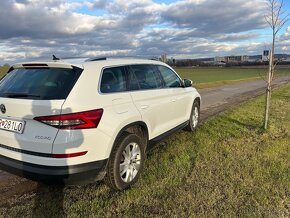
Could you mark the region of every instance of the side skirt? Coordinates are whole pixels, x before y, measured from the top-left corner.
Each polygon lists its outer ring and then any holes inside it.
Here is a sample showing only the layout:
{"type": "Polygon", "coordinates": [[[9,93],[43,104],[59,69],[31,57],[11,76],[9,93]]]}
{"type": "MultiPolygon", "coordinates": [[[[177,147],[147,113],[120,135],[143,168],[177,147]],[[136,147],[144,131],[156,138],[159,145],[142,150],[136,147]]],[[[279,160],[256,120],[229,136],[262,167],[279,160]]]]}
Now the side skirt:
{"type": "Polygon", "coordinates": [[[183,123],[168,131],[150,140],[149,139],[148,146],[148,150],[151,150],[154,146],[155,145],[160,142],[162,141],[174,133],[182,129],[188,125],[189,121],[187,121],[183,123]]]}

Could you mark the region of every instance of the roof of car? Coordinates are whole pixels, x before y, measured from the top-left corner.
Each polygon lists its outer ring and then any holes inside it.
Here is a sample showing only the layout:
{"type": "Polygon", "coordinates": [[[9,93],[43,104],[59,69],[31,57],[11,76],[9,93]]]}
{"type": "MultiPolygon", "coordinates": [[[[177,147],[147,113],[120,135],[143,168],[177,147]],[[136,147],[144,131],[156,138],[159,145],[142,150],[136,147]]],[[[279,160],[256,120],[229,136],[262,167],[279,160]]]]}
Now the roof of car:
{"type": "Polygon", "coordinates": [[[71,58],[55,60],[49,60],[39,61],[20,63],[13,65],[14,68],[31,67],[44,67],[45,64],[47,68],[47,66],[50,67],[59,67],[70,68],[73,66],[80,67],[78,68],[83,68],[87,65],[91,65],[96,64],[103,66],[119,65],[134,64],[154,64],[158,63],[160,64],[164,63],[154,59],[150,58],[132,57],[99,57],[95,58],[90,58],[92,59],[84,58],[71,58]]]}
{"type": "Polygon", "coordinates": [[[160,63],[162,62],[150,59],[132,58],[108,58],[104,59],[97,59],[89,60],[84,62],[83,65],[92,64],[97,64],[95,63],[106,66],[113,65],[117,65],[134,64],[143,64],[141,63],[148,64],[160,63]]]}

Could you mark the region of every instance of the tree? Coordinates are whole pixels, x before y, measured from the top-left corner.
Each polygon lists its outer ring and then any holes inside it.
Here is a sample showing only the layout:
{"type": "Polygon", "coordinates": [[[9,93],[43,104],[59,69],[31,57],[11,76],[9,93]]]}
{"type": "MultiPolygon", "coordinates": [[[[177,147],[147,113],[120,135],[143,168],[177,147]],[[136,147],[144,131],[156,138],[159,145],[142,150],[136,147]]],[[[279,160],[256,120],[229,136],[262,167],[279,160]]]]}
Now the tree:
{"type": "Polygon", "coordinates": [[[268,0],[267,5],[268,3],[268,13],[265,17],[266,21],[269,25],[272,31],[272,47],[269,54],[269,68],[267,84],[266,95],[265,115],[264,118],[264,129],[267,129],[268,125],[269,116],[270,104],[272,83],[274,74],[274,71],[276,66],[274,57],[275,57],[275,53],[276,39],[279,32],[288,20],[289,19],[289,15],[288,13],[287,15],[285,10],[283,10],[284,6],[284,1],[282,0],[268,0]]]}

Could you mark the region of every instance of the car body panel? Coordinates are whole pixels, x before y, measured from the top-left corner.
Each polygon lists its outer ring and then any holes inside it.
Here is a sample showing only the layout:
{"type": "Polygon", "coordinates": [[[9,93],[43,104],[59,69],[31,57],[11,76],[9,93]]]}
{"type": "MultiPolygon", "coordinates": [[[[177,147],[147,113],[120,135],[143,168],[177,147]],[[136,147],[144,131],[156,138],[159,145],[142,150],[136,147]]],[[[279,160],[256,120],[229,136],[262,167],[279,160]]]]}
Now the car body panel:
{"type": "Polygon", "coordinates": [[[0,98],[0,103],[6,106],[6,113],[4,114],[0,112],[0,117],[8,119],[12,119],[21,120],[25,122],[24,130],[22,134],[11,132],[4,130],[0,130],[0,144],[2,144],[14,148],[44,153],[52,153],[52,145],[56,135],[58,131],[58,129],[52,127],[41,123],[33,119],[34,117],[43,116],[48,114],[53,115],[59,115],[61,112],[61,108],[64,100],[54,100],[48,101],[34,100],[22,99],[0,98]]]}
{"type": "Polygon", "coordinates": [[[109,159],[117,138],[124,129],[124,127],[139,123],[146,125],[147,133],[149,140],[156,138],[185,123],[189,120],[191,112],[192,105],[195,99],[201,97],[194,87],[164,88],[118,92],[114,93],[101,93],[100,88],[101,77],[104,69],[110,67],[134,65],[139,64],[162,65],[174,70],[164,63],[152,60],[130,59],[110,59],[96,61],[76,63],[58,61],[54,62],[40,62],[22,63],[14,65],[13,68],[22,68],[24,64],[47,64],[48,67],[56,67],[71,68],[76,67],[84,69],[65,100],[39,100],[0,98],[0,104],[5,104],[7,111],[4,115],[0,113],[0,117],[24,120],[26,124],[23,134],[16,133],[0,130],[0,144],[6,145],[0,148],[0,154],[5,157],[28,164],[34,164],[39,166],[52,167],[64,167],[68,166],[68,170],[67,174],[69,174],[69,166],[74,166],[101,161],[109,159]],[[62,115],[87,111],[101,109],[103,113],[97,128],[72,130],[68,129],[59,129],[37,121],[33,118],[41,116],[62,115]],[[49,154],[70,154],[80,152],[86,152],[85,155],[71,158],[58,158],[39,156],[36,153],[49,154]],[[26,151],[32,151],[32,154],[26,151]],[[5,146],[9,146],[8,150],[5,146]]]}

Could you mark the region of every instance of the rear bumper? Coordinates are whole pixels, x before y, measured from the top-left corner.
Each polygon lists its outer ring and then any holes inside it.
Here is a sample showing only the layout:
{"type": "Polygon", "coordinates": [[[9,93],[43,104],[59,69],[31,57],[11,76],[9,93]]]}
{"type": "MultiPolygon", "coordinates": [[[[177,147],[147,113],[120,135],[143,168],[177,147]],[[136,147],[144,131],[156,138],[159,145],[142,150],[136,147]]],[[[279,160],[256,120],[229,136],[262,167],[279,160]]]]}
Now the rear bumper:
{"type": "Polygon", "coordinates": [[[74,184],[83,184],[92,182],[103,179],[105,172],[105,168],[107,163],[107,159],[88,163],[68,166],[47,166],[34,164],[12,159],[4,156],[0,155],[0,169],[11,173],[20,176],[27,178],[32,180],[39,181],[46,183],[51,183],[74,184]]]}

